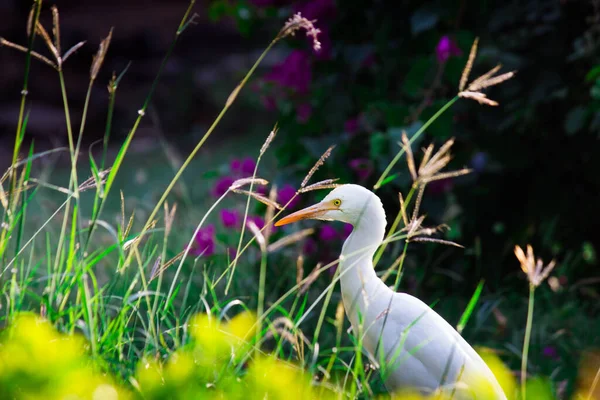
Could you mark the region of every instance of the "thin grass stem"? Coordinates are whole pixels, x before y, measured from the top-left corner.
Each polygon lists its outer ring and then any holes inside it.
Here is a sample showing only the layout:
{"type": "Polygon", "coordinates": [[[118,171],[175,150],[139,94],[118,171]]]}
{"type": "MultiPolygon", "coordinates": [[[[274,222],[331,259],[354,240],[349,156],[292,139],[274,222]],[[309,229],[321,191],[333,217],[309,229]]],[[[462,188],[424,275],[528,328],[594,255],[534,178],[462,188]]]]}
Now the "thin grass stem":
{"type": "MultiPolygon", "coordinates": [[[[455,96],[441,108],[412,136],[409,142],[409,145],[413,143],[427,128],[459,99],[459,96],[455,96]]],[[[375,191],[383,185],[383,181],[387,178],[391,170],[401,158],[405,151],[404,146],[396,155],[386,168],[374,186],[375,191]]]]}
{"type": "Polygon", "coordinates": [[[528,356],[531,334],[533,317],[534,307],[534,300],[535,286],[530,283],[529,290],[528,311],[527,318],[524,341],[522,354],[521,373],[521,388],[522,400],[526,400],[526,386],[527,368],[528,356]]]}

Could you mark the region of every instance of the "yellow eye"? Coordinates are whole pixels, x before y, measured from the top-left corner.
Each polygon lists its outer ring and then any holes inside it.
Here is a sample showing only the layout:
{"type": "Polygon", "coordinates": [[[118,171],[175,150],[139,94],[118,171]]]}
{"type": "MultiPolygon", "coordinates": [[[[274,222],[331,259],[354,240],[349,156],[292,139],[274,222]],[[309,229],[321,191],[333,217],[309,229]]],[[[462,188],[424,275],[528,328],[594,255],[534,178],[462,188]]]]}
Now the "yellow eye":
{"type": "Polygon", "coordinates": [[[340,199],[337,199],[333,200],[333,205],[337,207],[339,207],[341,205],[342,201],[340,199]]]}

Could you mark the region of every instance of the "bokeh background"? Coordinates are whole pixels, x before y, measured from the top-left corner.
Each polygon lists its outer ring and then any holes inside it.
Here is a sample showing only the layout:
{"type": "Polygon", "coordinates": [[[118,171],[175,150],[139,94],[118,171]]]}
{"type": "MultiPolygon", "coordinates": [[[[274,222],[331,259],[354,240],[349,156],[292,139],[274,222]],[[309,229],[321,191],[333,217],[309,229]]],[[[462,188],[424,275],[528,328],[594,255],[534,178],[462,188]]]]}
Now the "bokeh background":
{"type": "MultiPolygon", "coordinates": [[[[316,54],[302,33],[274,47],[186,173],[171,200],[180,204],[181,246],[192,236],[193,227],[225,182],[252,169],[262,142],[277,121],[280,130],[257,174],[277,184],[282,198],[290,195],[325,148],[336,143],[336,149],[317,174],[317,179],[334,178],[371,187],[397,151],[402,131],[412,134],[458,92],[457,86],[473,40],[479,36],[480,49],[471,76],[478,76],[501,62],[503,71],[517,70],[516,77],[488,91],[489,97],[499,102],[499,107],[485,107],[469,100],[460,100],[431,125],[413,148],[420,160],[420,148],[431,142],[438,146],[454,136],[452,169],[472,167],[472,175],[436,182],[428,187],[422,204],[428,225],[447,224],[451,229],[442,237],[465,245],[465,250],[429,243],[410,246],[401,288],[431,303],[440,300],[435,309],[455,324],[480,279],[486,282],[476,321],[463,333],[470,340],[502,349],[505,362],[518,366],[525,318],[528,285],[513,254],[513,246],[531,243],[543,260],[557,259],[558,266],[539,294],[529,367],[563,385],[562,390],[572,390],[582,350],[600,347],[600,271],[597,262],[600,191],[600,4],[599,0],[450,1],[218,0],[197,2],[195,23],[182,35],[160,81],[118,181],[130,208],[142,222],[179,166],[218,114],[229,94],[283,24],[296,11],[314,21],[321,33],[322,50],[316,54]]],[[[118,90],[108,156],[113,158],[136,118],[188,2],[180,0],[135,0],[73,1],[45,1],[41,21],[49,26],[51,4],[59,6],[63,47],[88,41],[64,66],[73,124],[80,122],[92,58],[102,38],[114,27],[112,43],[93,92],[82,149],[93,149],[104,136],[109,78],[127,69],[118,90]]],[[[30,79],[28,128],[25,149],[33,141],[37,152],[67,145],[59,83],[53,69],[34,61],[30,79]]],[[[24,66],[24,54],[0,47],[0,169],[10,165],[24,66]]],[[[288,288],[298,253],[303,252],[309,265],[336,259],[345,233],[344,226],[315,224],[316,234],[298,244],[270,267],[274,299],[288,288]]],[[[236,208],[246,201],[238,198],[214,215],[214,230],[205,232],[215,258],[206,257],[208,263],[218,264],[235,242],[236,208]]],[[[0,1],[0,36],[16,43],[25,43],[29,1],[0,1]]],[[[378,190],[391,222],[398,210],[398,191],[406,193],[412,184],[404,159],[393,169],[394,179],[378,190]]],[[[59,185],[69,180],[69,153],[56,153],[40,161],[37,174],[59,185]]],[[[51,211],[57,199],[50,193],[40,203],[40,220],[51,211]]],[[[381,263],[390,265],[402,249],[391,246],[381,263]]],[[[292,207],[311,204],[322,192],[302,196],[292,207]]],[[[313,286],[317,294],[327,285],[331,275],[324,274],[313,286]]],[[[253,211],[258,219],[264,210],[259,206],[253,211]]],[[[40,40],[35,49],[46,54],[40,40]]],[[[118,198],[112,204],[117,215],[118,198]]]]}

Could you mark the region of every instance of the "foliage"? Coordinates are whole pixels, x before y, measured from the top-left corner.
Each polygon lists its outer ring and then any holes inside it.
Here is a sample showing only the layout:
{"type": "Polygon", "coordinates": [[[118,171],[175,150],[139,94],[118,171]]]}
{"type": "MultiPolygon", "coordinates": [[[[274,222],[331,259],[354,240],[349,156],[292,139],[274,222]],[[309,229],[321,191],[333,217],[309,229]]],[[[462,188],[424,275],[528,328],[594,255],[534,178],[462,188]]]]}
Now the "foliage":
{"type": "MultiPolygon", "coordinates": [[[[25,75],[11,167],[0,179],[0,201],[3,212],[0,228],[1,312],[6,328],[0,349],[0,389],[6,398],[34,397],[63,398],[66,391],[81,397],[157,398],[240,397],[269,394],[269,398],[321,397],[330,392],[367,399],[382,394],[380,378],[370,365],[364,365],[360,341],[345,330],[344,311],[333,279],[341,242],[349,233],[348,227],[326,225],[297,232],[271,226],[283,209],[309,203],[324,195],[322,190],[298,194],[307,170],[315,179],[332,178],[372,185],[412,144],[445,141],[430,179],[446,166],[459,173],[464,164],[476,170],[474,175],[428,182],[425,195],[417,190],[421,174],[396,164],[377,192],[407,235],[428,232],[417,212],[410,221],[398,209],[396,192],[408,193],[405,203],[423,205],[430,224],[446,223],[451,229],[445,239],[466,244],[467,251],[445,255],[438,244],[398,242],[377,256],[402,289],[432,301],[442,298],[435,310],[452,322],[467,308],[459,327],[470,341],[495,349],[485,357],[509,393],[516,390],[510,371],[523,360],[524,369],[535,376],[551,376],[553,380],[533,377],[523,389],[525,393],[582,394],[591,387],[588,369],[581,388],[577,376],[578,355],[598,343],[598,321],[587,317],[597,310],[596,291],[583,278],[595,260],[595,247],[589,240],[589,221],[571,225],[554,216],[562,209],[543,206],[548,194],[522,202],[530,181],[506,188],[505,177],[527,176],[531,146],[504,145],[509,132],[539,143],[537,111],[558,103],[581,107],[568,120],[577,145],[590,140],[585,130],[597,119],[597,69],[588,69],[593,101],[571,92],[571,82],[535,81],[537,92],[526,98],[530,83],[511,80],[492,93],[504,109],[469,111],[478,104],[454,97],[476,29],[449,29],[456,6],[398,4],[403,23],[385,9],[359,3],[340,9],[331,1],[308,1],[290,5],[286,1],[214,2],[212,17],[234,13],[248,33],[255,17],[275,18],[281,5],[286,21],[256,62],[225,100],[222,110],[168,183],[150,182],[150,206],[116,191],[127,187],[118,180],[125,170],[131,144],[152,99],[155,87],[179,37],[193,24],[191,0],[133,125],[113,160],[107,154],[114,104],[125,70],[109,82],[108,118],[102,155],[91,151],[82,173],[80,144],[85,128],[85,112],[78,130],[72,125],[62,63],[58,10],[53,8],[52,30],[39,26],[40,0],[32,7],[28,48],[2,39],[2,45],[24,52],[27,62],[41,60],[58,71],[69,142],[69,183],[47,182],[36,161],[61,149],[39,154],[21,148],[27,129],[28,66],[25,75]],[[197,203],[186,197],[182,176],[270,50],[294,32],[297,36],[287,58],[261,77],[250,96],[262,99],[261,107],[278,112],[280,132],[274,142],[275,128],[255,158],[219,158],[209,174],[194,182],[213,197],[197,203]],[[528,358],[521,354],[527,304],[515,259],[505,263],[502,250],[536,237],[541,249],[560,260],[552,276],[536,292],[535,324],[527,324],[528,358]],[[32,50],[34,40],[42,40],[55,62],[32,50]],[[45,216],[44,196],[61,196],[45,216]],[[273,141],[277,163],[261,159],[273,141]],[[475,284],[482,277],[490,278],[467,305],[475,284]],[[457,151],[452,159],[447,153],[451,136],[456,136],[457,151]],[[330,159],[322,155],[331,144],[338,144],[330,159]],[[530,218],[516,217],[516,210],[533,211],[530,218]],[[247,310],[228,320],[233,307],[247,310]],[[239,178],[248,178],[242,191],[235,187],[239,178]],[[41,317],[19,315],[34,309],[41,317]],[[269,188],[257,175],[274,182],[269,188]],[[305,43],[304,30],[313,36],[305,43]],[[301,11],[303,18],[287,11],[301,11]]],[[[481,37],[483,63],[500,60],[531,78],[524,58],[514,57],[489,37],[481,37]]],[[[110,32],[92,62],[86,108],[111,37],[110,32]]],[[[501,3],[494,30],[500,29],[515,5],[501,3]]],[[[484,23],[473,9],[466,9],[463,18],[471,24],[484,23]]],[[[543,9],[542,27],[557,25],[551,12],[543,9]]]]}

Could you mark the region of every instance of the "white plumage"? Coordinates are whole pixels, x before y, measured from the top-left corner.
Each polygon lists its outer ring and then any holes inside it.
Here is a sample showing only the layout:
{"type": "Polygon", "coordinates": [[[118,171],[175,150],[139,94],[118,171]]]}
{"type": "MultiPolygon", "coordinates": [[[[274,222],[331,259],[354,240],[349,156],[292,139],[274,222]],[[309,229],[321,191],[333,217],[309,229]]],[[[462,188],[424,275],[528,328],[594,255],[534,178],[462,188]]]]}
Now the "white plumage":
{"type": "Polygon", "coordinates": [[[359,185],[341,185],[332,191],[319,203],[292,214],[277,222],[278,226],[304,219],[335,220],[353,224],[353,231],[344,243],[340,257],[340,276],[342,296],[346,314],[350,321],[355,335],[361,335],[364,348],[379,367],[387,388],[392,392],[402,388],[413,388],[426,392],[432,392],[439,389],[443,392],[453,392],[453,399],[483,398],[472,391],[484,381],[494,397],[487,393],[485,399],[507,399],[493,374],[483,360],[453,327],[421,300],[404,293],[397,293],[384,284],[375,273],[372,260],[375,252],[384,240],[386,222],[385,213],[380,200],[374,193],[359,185]]]}

